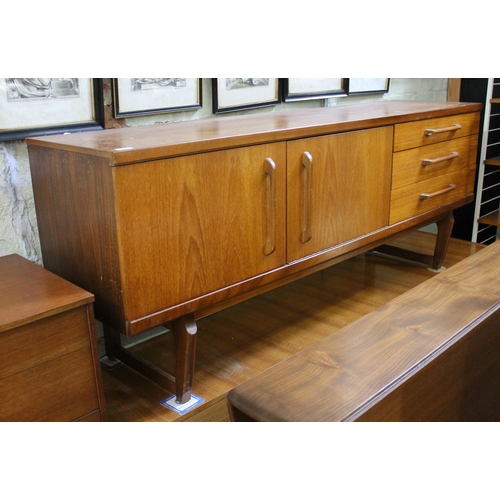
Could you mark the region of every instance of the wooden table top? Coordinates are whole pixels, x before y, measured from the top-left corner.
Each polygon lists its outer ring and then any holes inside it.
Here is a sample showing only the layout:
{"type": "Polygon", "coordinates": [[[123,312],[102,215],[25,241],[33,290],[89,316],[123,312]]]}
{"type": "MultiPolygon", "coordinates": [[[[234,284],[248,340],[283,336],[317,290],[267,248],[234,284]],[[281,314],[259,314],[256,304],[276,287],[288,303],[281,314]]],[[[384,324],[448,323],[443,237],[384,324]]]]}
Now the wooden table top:
{"type": "Polygon", "coordinates": [[[90,293],[63,279],[22,257],[15,254],[0,257],[0,333],[11,329],[94,301],[94,296],[90,293]]]}
{"type": "Polygon", "coordinates": [[[465,335],[478,321],[496,312],[500,307],[500,243],[499,240],[342,329],[233,389],[228,395],[228,403],[250,418],[259,421],[353,421],[386,394],[397,387],[465,335]]]}

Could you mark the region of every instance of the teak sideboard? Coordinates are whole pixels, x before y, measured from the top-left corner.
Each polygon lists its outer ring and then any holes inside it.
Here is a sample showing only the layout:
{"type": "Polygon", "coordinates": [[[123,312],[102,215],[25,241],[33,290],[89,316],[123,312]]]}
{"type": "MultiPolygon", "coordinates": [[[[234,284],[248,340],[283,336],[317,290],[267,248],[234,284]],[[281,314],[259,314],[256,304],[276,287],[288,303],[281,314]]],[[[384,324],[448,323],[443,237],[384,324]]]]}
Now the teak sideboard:
{"type": "Polygon", "coordinates": [[[104,323],[107,356],[123,360],[176,394],[177,402],[190,400],[195,363],[196,319],[371,249],[394,253],[388,242],[403,232],[437,222],[438,231],[434,255],[402,254],[439,269],[444,259],[453,224],[453,210],[473,200],[481,104],[404,101],[382,101],[373,103],[236,116],[27,139],[44,267],[95,294],[95,316],[104,323]],[[133,357],[120,344],[120,333],[130,337],[158,325],[166,325],[175,336],[176,373],[170,374],[133,357]]]}

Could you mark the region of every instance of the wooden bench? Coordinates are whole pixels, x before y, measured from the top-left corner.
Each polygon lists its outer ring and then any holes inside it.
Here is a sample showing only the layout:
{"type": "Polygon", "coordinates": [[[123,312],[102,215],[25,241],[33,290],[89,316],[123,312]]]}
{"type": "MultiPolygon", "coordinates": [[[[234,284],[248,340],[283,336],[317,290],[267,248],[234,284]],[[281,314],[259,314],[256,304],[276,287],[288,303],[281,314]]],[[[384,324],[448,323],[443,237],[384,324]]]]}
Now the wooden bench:
{"type": "Polygon", "coordinates": [[[231,421],[499,421],[500,412],[500,241],[483,249],[344,328],[230,391],[227,397],[231,421]]]}

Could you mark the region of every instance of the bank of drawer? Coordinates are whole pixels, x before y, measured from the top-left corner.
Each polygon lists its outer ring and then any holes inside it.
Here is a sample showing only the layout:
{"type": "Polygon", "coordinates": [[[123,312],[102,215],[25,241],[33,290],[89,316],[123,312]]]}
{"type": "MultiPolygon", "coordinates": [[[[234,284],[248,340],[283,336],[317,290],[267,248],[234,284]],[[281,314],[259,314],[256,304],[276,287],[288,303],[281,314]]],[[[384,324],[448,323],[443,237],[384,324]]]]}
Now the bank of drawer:
{"type": "Polygon", "coordinates": [[[438,175],[443,175],[462,168],[470,168],[476,164],[476,153],[478,141],[478,135],[473,135],[461,138],[394,153],[393,158],[393,166],[392,189],[396,189],[406,185],[411,184],[432,178],[438,175]]]}
{"type": "Polygon", "coordinates": [[[0,380],[16,373],[22,371],[90,345],[87,313],[85,307],[81,307],[45,319],[0,333],[0,380]]]}
{"type": "Polygon", "coordinates": [[[421,214],[473,194],[475,173],[475,168],[469,169],[462,169],[415,184],[402,187],[391,192],[390,224],[421,214]],[[426,199],[421,198],[422,194],[432,194],[443,192],[442,194],[437,194],[426,199]]]}
{"type": "Polygon", "coordinates": [[[480,113],[476,113],[468,113],[424,120],[415,121],[402,124],[395,125],[394,146],[394,151],[400,151],[408,149],[428,145],[479,133],[480,113]]]}

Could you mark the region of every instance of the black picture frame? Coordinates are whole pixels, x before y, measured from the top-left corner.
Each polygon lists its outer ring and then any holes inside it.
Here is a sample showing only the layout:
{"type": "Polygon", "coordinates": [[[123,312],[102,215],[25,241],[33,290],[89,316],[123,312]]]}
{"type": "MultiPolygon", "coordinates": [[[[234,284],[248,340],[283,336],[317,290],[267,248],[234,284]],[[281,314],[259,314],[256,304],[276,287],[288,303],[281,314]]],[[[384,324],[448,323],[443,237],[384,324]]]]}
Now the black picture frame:
{"type": "Polygon", "coordinates": [[[387,93],[389,90],[389,86],[390,78],[347,78],[346,88],[348,95],[372,94],[376,94],[387,93]]]}
{"type": "MultiPolygon", "coordinates": [[[[89,116],[84,119],[76,119],[74,122],[70,120],[72,100],[67,100],[68,110],[68,120],[57,124],[48,124],[41,118],[39,124],[31,123],[25,127],[21,125],[19,126],[0,128],[0,142],[18,140],[22,140],[28,137],[66,133],[82,132],[92,130],[102,130],[104,127],[104,114],[103,79],[24,79],[5,78],[3,81],[5,86],[5,90],[2,94],[4,101],[0,103],[0,112],[7,112],[7,85],[11,85],[14,80],[40,80],[49,81],[58,80],[58,83],[66,83],[68,87],[72,83],[69,81],[85,81],[88,88],[88,92],[86,97],[89,101],[87,105],[91,111],[89,116]],[[61,80],[65,80],[68,82],[61,82],[61,80]]],[[[37,107],[45,99],[52,99],[50,96],[39,97],[37,107]]],[[[58,98],[53,98],[53,102],[55,106],[58,98]]],[[[30,103],[26,102],[22,104],[30,106],[30,103]]],[[[57,105],[61,105],[61,99],[57,105]]],[[[34,114],[36,122],[36,111],[34,114]]],[[[44,105],[48,103],[50,101],[46,101],[44,105]]]]}
{"type": "Polygon", "coordinates": [[[212,89],[213,113],[218,114],[246,110],[272,106],[280,104],[282,101],[281,79],[277,78],[216,78],[212,80],[212,89]]]}
{"type": "Polygon", "coordinates": [[[323,99],[347,96],[346,83],[346,78],[333,78],[329,79],[321,78],[298,78],[292,79],[282,79],[283,99],[284,102],[293,102],[305,100],[323,99]]]}
{"type": "Polygon", "coordinates": [[[119,78],[112,81],[114,118],[119,118],[196,110],[202,108],[202,78],[119,78]]]}

